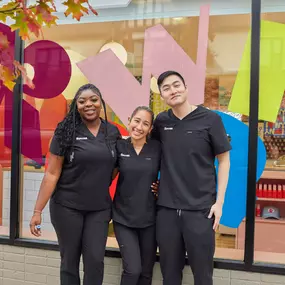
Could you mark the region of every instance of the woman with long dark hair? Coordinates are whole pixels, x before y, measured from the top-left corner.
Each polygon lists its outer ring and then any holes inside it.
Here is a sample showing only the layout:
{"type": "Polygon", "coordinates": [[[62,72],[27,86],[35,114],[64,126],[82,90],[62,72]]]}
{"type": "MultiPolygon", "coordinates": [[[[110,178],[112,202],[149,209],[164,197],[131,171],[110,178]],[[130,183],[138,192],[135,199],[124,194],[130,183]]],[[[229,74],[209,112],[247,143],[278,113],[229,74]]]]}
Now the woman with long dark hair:
{"type": "Polygon", "coordinates": [[[113,221],[115,234],[119,245],[123,263],[123,271],[121,281],[121,285],[151,285],[153,268],[156,257],[156,237],[155,233],[156,209],[156,192],[158,188],[157,178],[160,166],[160,159],[161,147],[158,141],[148,138],[152,128],[154,116],[152,111],[148,107],[140,106],[135,109],[130,118],[129,125],[129,139],[122,139],[117,141],[117,171],[119,171],[119,176],[113,206],[113,221]]]}
{"type": "Polygon", "coordinates": [[[104,262],[103,263],[109,223],[111,216],[111,206],[112,202],[108,191],[112,180],[112,174],[116,161],[116,141],[121,136],[117,128],[107,122],[106,108],[99,89],[90,83],[79,88],[71,104],[69,112],[63,121],[59,123],[55,131],[50,147],[50,154],[49,163],[42,182],[30,224],[31,233],[36,236],[40,236],[41,232],[40,228],[42,211],[50,198],[50,209],[51,221],[55,229],[58,239],[61,258],[61,264],[60,273],[61,285],[80,285],[79,268],[80,257],[82,253],[84,268],[83,285],[101,285],[103,281],[104,262]],[[103,106],[105,114],[105,120],[100,118],[100,112],[103,106]]]}

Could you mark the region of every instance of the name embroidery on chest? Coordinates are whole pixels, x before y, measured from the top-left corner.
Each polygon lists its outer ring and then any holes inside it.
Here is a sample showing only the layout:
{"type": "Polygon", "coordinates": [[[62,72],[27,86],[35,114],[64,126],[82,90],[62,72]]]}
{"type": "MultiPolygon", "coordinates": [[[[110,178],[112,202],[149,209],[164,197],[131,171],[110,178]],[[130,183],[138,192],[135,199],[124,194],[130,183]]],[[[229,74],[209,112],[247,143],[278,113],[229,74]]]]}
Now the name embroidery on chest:
{"type": "Polygon", "coordinates": [[[76,140],[87,140],[89,138],[85,137],[76,137],[76,140]]]}
{"type": "Polygon", "coordinates": [[[130,155],[129,154],[125,154],[121,153],[120,156],[123,157],[130,157],[130,155]]]}
{"type": "Polygon", "coordinates": [[[170,131],[173,130],[173,127],[164,127],[165,132],[166,131],[170,131]]]}
{"type": "Polygon", "coordinates": [[[145,160],[152,160],[150,159],[152,158],[149,157],[145,158],[145,160]]]}

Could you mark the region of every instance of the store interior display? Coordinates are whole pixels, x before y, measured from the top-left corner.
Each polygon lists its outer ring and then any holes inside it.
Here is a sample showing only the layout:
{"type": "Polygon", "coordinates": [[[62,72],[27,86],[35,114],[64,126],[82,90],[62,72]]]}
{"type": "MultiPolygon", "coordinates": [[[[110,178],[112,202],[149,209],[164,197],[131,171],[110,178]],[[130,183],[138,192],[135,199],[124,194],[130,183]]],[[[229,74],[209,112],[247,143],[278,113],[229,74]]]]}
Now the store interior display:
{"type": "Polygon", "coordinates": [[[285,152],[285,117],[284,100],[285,96],[283,96],[278,116],[275,123],[269,122],[259,122],[259,134],[263,140],[267,154],[267,158],[266,169],[263,175],[257,184],[256,191],[257,200],[256,203],[256,221],[255,225],[256,229],[255,240],[255,249],[257,250],[270,252],[285,253],[285,249],[280,237],[285,235],[285,230],[285,162],[284,158],[285,152]],[[270,232],[270,239],[265,239],[263,235],[270,232]]]}
{"type": "Polygon", "coordinates": [[[204,106],[205,106],[213,110],[218,110],[220,109],[219,98],[219,78],[217,77],[209,77],[211,78],[206,78],[205,87],[205,93],[204,106]]]}
{"type": "MultiPolygon", "coordinates": [[[[256,203],[255,233],[255,250],[265,252],[285,253],[284,241],[285,227],[285,173],[282,171],[273,171],[267,170],[257,183],[256,188],[256,194],[257,198],[256,203]],[[270,232],[270,238],[268,235],[270,232]]],[[[237,248],[242,249],[244,248],[244,242],[245,221],[243,221],[237,231],[237,240],[236,244],[237,248]]]]}
{"type": "MultiPolygon", "coordinates": [[[[274,123],[270,122],[260,121],[258,127],[258,134],[263,141],[266,149],[267,158],[265,170],[256,185],[256,207],[255,230],[255,250],[261,252],[285,253],[284,240],[283,238],[285,234],[285,134],[284,130],[285,122],[284,102],[285,95],[283,98],[277,119],[274,123]],[[268,237],[268,233],[270,233],[270,237],[268,237]]],[[[245,221],[243,221],[237,230],[236,239],[236,248],[240,249],[244,249],[245,221]]]]}

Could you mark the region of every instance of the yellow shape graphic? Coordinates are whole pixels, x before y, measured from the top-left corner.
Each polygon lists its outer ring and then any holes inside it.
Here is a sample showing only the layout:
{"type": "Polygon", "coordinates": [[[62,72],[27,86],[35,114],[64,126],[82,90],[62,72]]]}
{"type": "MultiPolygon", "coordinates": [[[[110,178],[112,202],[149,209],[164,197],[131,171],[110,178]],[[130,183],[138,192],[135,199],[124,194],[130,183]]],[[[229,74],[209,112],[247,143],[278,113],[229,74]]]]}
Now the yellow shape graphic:
{"type": "Polygon", "coordinates": [[[166,104],[161,98],[160,94],[156,93],[153,93],[153,99],[151,103],[151,107],[154,114],[156,116],[161,112],[165,110],[168,110],[169,108],[166,104]]]}
{"type": "MultiPolygon", "coordinates": [[[[271,122],[275,122],[278,114],[285,87],[285,25],[280,23],[265,21],[261,21],[260,63],[259,104],[259,119],[271,122]]],[[[238,74],[236,79],[228,109],[233,112],[249,115],[250,80],[250,61],[251,33],[250,31],[242,58],[238,74]]]]}
{"type": "Polygon", "coordinates": [[[68,49],[66,51],[69,56],[71,63],[72,72],[71,77],[69,83],[66,88],[63,92],[64,97],[68,100],[69,100],[73,99],[78,89],[83,85],[88,83],[87,79],[78,67],[76,63],[81,61],[85,59],[85,57],[75,51],[68,49]]]}

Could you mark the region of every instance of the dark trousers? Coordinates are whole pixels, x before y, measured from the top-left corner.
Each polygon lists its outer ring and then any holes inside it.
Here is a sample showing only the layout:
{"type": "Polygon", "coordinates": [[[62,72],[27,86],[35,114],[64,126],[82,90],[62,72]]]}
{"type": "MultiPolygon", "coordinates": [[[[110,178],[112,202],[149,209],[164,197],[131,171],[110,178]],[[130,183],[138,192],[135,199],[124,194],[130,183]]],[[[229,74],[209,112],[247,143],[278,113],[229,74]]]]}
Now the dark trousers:
{"type": "Polygon", "coordinates": [[[213,260],[215,248],[215,233],[213,229],[213,219],[208,219],[209,210],[201,211],[180,211],[163,207],[159,207],[157,215],[157,239],[159,248],[161,269],[163,277],[163,285],[182,285],[182,273],[185,263],[185,254],[187,250],[188,261],[194,276],[194,285],[212,285],[213,283],[212,277],[213,273],[213,260]]]}
{"type": "Polygon", "coordinates": [[[122,257],[123,263],[123,269],[121,281],[120,285],[151,285],[152,281],[152,277],[154,264],[156,259],[156,250],[157,248],[155,232],[156,232],[155,225],[144,228],[131,228],[118,223],[114,222],[114,229],[115,233],[120,249],[122,257]]]}
{"type": "Polygon", "coordinates": [[[110,217],[110,210],[97,211],[91,212],[75,210],[58,204],[51,200],[50,203],[50,209],[51,221],[55,229],[57,236],[60,250],[61,260],[60,275],[61,285],[80,285],[79,266],[81,254],[83,258],[83,270],[84,272],[83,285],[102,285],[103,280],[105,247],[108,233],[108,228],[110,217]]]}

